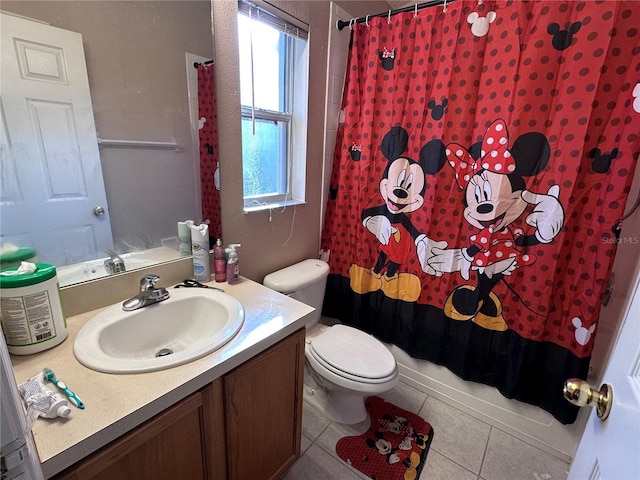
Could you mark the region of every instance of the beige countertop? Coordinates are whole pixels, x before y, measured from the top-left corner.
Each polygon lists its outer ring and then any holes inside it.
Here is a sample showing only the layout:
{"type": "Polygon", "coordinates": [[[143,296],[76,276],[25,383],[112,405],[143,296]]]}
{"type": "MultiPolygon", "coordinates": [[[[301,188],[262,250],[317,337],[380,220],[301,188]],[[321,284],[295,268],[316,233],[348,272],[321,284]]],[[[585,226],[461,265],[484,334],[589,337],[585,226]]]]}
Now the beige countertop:
{"type": "Polygon", "coordinates": [[[16,382],[21,383],[48,367],[81,398],[87,407],[82,411],[71,405],[70,417],[51,419],[38,418],[34,424],[33,433],[45,478],[51,477],[231,370],[305,325],[308,315],[313,311],[311,307],[278,293],[243,277],[236,285],[215,284],[240,301],[245,309],[245,322],[239,333],[221,349],[187,364],[155,372],[136,374],[107,374],[91,370],[78,362],[73,353],[73,343],[78,332],[100,309],[67,318],[69,337],[59,345],[41,353],[24,356],[11,355],[16,382]]]}

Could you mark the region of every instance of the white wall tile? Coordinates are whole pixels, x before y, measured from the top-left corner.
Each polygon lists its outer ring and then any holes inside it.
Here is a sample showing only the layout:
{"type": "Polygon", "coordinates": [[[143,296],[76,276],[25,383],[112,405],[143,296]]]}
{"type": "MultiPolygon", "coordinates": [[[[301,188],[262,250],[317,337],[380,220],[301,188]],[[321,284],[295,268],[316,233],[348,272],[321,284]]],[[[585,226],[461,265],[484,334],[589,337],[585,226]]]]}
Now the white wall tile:
{"type": "Polygon", "coordinates": [[[333,74],[329,74],[329,78],[328,101],[334,104],[341,105],[342,99],[342,94],[344,83],[344,78],[333,74]]]}
{"type": "MultiPolygon", "coordinates": [[[[340,117],[340,106],[337,104],[327,104],[327,116],[326,121],[325,128],[331,130],[337,130],[339,115],[340,117]]],[[[333,152],[333,148],[329,151],[333,152]]]]}
{"type": "Polygon", "coordinates": [[[325,134],[326,135],[325,146],[325,155],[331,159],[331,163],[329,164],[329,168],[331,168],[335,146],[337,134],[337,129],[328,129],[325,134]]]}
{"type": "Polygon", "coordinates": [[[347,67],[346,63],[347,59],[345,55],[340,54],[341,50],[337,50],[331,52],[329,59],[329,70],[328,74],[332,74],[344,79],[347,67]]]}

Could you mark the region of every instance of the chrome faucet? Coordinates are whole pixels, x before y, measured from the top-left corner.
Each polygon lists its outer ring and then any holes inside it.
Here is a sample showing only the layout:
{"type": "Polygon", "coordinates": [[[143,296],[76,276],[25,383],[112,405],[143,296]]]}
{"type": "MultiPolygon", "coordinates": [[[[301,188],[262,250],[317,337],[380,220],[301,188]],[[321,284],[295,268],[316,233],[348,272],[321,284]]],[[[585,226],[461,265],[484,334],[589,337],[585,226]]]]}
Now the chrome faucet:
{"type": "Polygon", "coordinates": [[[160,277],[153,274],[149,274],[143,276],[140,280],[140,293],[123,302],[122,307],[124,311],[132,311],[153,304],[158,303],[169,298],[169,292],[163,287],[156,287],[155,285],[160,277]]]}
{"type": "Polygon", "coordinates": [[[105,260],[104,263],[105,268],[110,275],[118,273],[125,272],[126,270],[124,261],[115,251],[111,250],[106,250],[106,252],[111,258],[105,260]]]}

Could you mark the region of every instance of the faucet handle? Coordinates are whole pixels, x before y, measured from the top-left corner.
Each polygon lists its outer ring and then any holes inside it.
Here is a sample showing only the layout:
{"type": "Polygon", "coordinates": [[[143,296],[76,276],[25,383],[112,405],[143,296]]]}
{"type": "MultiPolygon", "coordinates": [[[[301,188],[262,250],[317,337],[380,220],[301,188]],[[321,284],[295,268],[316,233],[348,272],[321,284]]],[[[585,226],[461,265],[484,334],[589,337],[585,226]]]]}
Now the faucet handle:
{"type": "Polygon", "coordinates": [[[141,292],[155,289],[155,285],[160,277],[157,275],[152,274],[148,274],[143,276],[140,280],[140,290],[141,292]]]}
{"type": "Polygon", "coordinates": [[[107,249],[106,252],[111,258],[105,260],[104,264],[109,274],[114,274],[124,272],[126,271],[125,261],[114,251],[110,249],[107,249]]]}

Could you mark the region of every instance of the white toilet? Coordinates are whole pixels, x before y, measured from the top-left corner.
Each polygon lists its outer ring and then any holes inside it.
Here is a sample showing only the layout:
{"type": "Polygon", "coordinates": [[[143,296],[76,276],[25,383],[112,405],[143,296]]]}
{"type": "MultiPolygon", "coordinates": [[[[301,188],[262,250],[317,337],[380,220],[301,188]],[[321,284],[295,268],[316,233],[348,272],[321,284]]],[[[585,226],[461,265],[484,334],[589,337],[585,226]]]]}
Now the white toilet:
{"type": "Polygon", "coordinates": [[[398,380],[398,369],[395,359],[386,346],[372,336],[360,330],[340,324],[329,326],[319,323],[329,267],[326,262],[319,260],[306,260],[268,275],[264,278],[264,285],[309,305],[317,309],[306,326],[305,399],[319,408],[329,418],[340,423],[349,424],[358,423],[366,419],[367,415],[363,398],[373,395],[377,395],[396,387],[398,380]]]}

